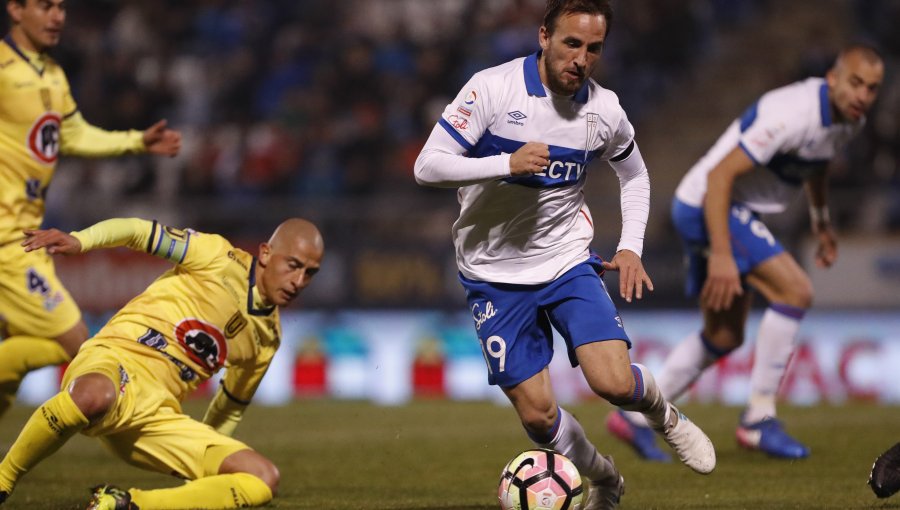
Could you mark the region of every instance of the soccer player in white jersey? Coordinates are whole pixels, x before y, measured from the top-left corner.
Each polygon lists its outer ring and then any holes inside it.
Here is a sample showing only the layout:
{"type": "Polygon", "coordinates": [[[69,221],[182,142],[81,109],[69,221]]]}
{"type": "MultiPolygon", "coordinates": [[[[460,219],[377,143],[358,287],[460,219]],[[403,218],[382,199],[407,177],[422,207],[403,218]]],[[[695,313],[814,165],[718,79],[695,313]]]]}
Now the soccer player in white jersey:
{"type": "Polygon", "coordinates": [[[610,457],[600,455],[576,420],[556,404],[547,368],[552,355],[551,325],[565,338],[571,363],[580,366],[593,392],[622,408],[642,412],[688,466],[701,473],[711,473],[715,464],[715,450],[706,435],[663,398],[649,370],[629,361],[630,341],[600,276],[605,269],[620,271],[619,293],[627,301],[641,298],[644,285],[653,290],[640,258],[649,206],[649,175],[634,140],[634,131],[613,92],[603,89],[590,77],[600,58],[613,14],[607,0],[549,0],[539,35],[540,52],[476,73],[444,112],[415,163],[415,177],[420,184],[442,187],[459,187],[460,215],[452,229],[460,275],[487,363],[489,384],[499,385],[511,401],[529,437],[539,446],[556,450],[571,459],[592,484],[585,509],[616,508],[625,484],[610,457]],[[588,163],[594,158],[609,161],[620,181],[623,222],[621,240],[612,261],[605,262],[589,251],[595,225],[582,193],[588,163]]]}
{"type": "MultiPolygon", "coordinates": [[[[674,400],[681,396],[708,366],[743,344],[745,324],[755,289],[770,303],[759,324],[749,402],[736,429],[739,445],[780,458],[799,459],[809,456],[810,449],[786,433],[775,412],[776,394],[791,356],[802,317],[812,301],[813,292],[808,275],[762,223],[758,214],[781,213],[804,186],[808,198],[812,230],[818,241],[816,264],[829,268],[837,258],[836,239],[830,223],[826,201],[827,164],[861,128],[882,84],[884,65],[876,50],[867,46],[855,45],[843,49],[825,78],[810,78],[767,92],[732,123],[707,154],[694,165],[678,185],[672,207],[673,220],[684,245],[688,261],[687,293],[699,296],[704,322],[702,330],[686,337],[669,355],[657,380],[665,397],[674,400]]],[[[656,448],[652,432],[639,426],[647,421],[635,413],[611,413],[607,422],[609,430],[632,445],[642,457],[663,461],[668,455],[656,448]]]]}

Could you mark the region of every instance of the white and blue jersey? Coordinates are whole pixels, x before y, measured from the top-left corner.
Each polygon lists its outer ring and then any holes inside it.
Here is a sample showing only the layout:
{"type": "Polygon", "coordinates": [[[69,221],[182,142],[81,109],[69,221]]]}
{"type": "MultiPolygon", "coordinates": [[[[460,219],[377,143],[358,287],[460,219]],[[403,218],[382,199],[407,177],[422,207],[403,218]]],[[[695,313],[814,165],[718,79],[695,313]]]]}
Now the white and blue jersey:
{"type": "MultiPolygon", "coordinates": [[[[552,281],[587,259],[594,232],[594,222],[582,193],[587,165],[593,160],[624,160],[634,151],[634,131],[614,93],[601,87],[590,78],[572,98],[554,95],[542,84],[538,70],[538,53],[476,73],[444,111],[438,123],[461,147],[468,158],[482,161],[482,168],[496,168],[495,179],[477,179],[459,189],[460,215],[452,229],[459,269],[466,278],[482,281],[522,284],[538,284],[552,281]],[[549,145],[550,163],[542,173],[512,178],[509,172],[509,156],[530,140],[549,145]]],[[[634,241],[624,236],[618,249],[630,249],[641,255],[645,218],[634,241]]]]}
{"type": "Polygon", "coordinates": [[[677,188],[672,209],[672,219],[686,249],[688,274],[686,286],[687,295],[698,295],[706,278],[708,238],[703,210],[708,174],[737,146],[757,165],[751,171],[740,175],[733,184],[729,221],[730,241],[734,258],[740,274],[745,275],[766,260],[783,252],[784,248],[761,221],[759,214],[782,212],[797,195],[804,180],[826,171],[828,163],[836,154],[861,128],[863,121],[855,124],[833,123],[827,85],[823,78],[810,78],[766,93],[733,122],[706,155],[692,167],[677,188]]]}
{"type": "Polygon", "coordinates": [[[864,119],[855,124],[832,122],[827,83],[821,78],[809,78],[768,92],[746,110],[742,116],[733,122],[706,155],[697,162],[683,178],[676,191],[676,198],[688,206],[702,207],[707,187],[707,175],[729,153],[738,145],[758,167],[738,177],[734,182],[732,199],[755,212],[764,214],[783,212],[797,194],[804,179],[818,173],[824,172],[828,163],[862,127],[864,119]]]}
{"type": "Polygon", "coordinates": [[[593,159],[608,160],[619,178],[622,209],[622,235],[617,250],[628,249],[640,256],[649,208],[649,175],[634,140],[634,131],[615,95],[589,78],[577,93],[569,97],[556,96],[544,86],[539,76],[539,53],[476,73],[447,107],[416,162],[415,175],[420,184],[459,188],[460,216],[452,228],[460,276],[488,367],[490,384],[512,386],[545,369],[553,354],[552,325],[566,341],[572,365],[577,364],[576,349],[587,343],[611,340],[630,342],[617,311],[601,279],[601,260],[588,252],[594,233],[594,222],[582,193],[587,166],[593,159]],[[509,156],[530,141],[549,145],[549,163],[540,173],[524,176],[510,176],[509,156]]]}

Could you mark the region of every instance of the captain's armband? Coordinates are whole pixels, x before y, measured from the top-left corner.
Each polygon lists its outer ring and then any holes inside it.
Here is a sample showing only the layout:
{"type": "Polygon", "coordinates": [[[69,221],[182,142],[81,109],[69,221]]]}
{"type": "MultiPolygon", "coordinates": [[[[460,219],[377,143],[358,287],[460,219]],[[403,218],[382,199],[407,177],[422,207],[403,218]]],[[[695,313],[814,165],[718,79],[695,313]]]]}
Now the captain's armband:
{"type": "Polygon", "coordinates": [[[189,229],[181,230],[163,225],[154,220],[150,237],[146,249],[147,253],[167,260],[173,263],[179,264],[183,262],[189,248],[191,237],[195,232],[189,229]]]}

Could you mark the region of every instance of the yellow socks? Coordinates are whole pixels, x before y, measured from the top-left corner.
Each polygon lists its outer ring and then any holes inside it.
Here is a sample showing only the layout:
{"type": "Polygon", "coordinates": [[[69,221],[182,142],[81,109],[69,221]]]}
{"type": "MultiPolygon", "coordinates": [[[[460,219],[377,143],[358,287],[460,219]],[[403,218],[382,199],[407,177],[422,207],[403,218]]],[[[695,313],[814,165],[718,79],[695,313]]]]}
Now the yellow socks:
{"type": "Polygon", "coordinates": [[[59,343],[51,339],[28,336],[13,336],[0,342],[0,417],[8,410],[14,400],[20,383],[28,372],[50,365],[59,365],[71,359],[59,343]]]}
{"type": "Polygon", "coordinates": [[[77,407],[68,392],[62,391],[39,407],[32,415],[0,464],[0,490],[11,492],[18,479],[42,460],[56,451],[70,438],[81,430],[88,424],[88,420],[77,407]]]}
{"type": "Polygon", "coordinates": [[[139,507],[166,510],[198,508],[211,509],[232,509],[263,505],[271,501],[273,495],[268,485],[256,476],[245,473],[234,473],[204,477],[175,488],[148,490],[129,489],[133,503],[139,507]]]}

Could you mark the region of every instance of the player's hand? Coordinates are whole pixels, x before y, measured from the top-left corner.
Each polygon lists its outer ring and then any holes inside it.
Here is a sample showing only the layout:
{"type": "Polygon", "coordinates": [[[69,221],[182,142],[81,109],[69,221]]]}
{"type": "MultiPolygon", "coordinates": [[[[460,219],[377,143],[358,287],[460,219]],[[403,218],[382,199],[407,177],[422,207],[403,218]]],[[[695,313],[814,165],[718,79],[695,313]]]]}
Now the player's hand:
{"type": "Polygon", "coordinates": [[[148,153],[173,157],[180,151],[181,145],[181,133],[167,128],[167,122],[165,119],[159,121],[143,132],[143,142],[148,153]]]}
{"type": "Polygon", "coordinates": [[[82,246],[79,240],[70,234],[54,229],[46,230],[24,230],[26,238],[21,244],[24,248],[26,252],[34,251],[42,248],[46,248],[49,254],[60,254],[69,255],[81,253],[82,246]]]}
{"type": "Polygon", "coordinates": [[[549,145],[537,142],[528,142],[511,155],[509,163],[511,176],[526,176],[542,172],[550,163],[549,158],[549,145]]]}
{"type": "Polygon", "coordinates": [[[834,231],[829,227],[818,230],[816,233],[818,240],[818,246],[815,256],[816,266],[823,268],[828,268],[832,266],[837,258],[837,240],[834,231]]]}
{"type": "Polygon", "coordinates": [[[606,270],[619,272],[619,288],[621,297],[630,303],[633,295],[636,299],[642,299],[643,295],[643,288],[646,284],[648,291],[653,291],[653,285],[650,278],[644,269],[640,257],[635,253],[629,250],[621,250],[614,255],[612,261],[608,262],[602,262],[602,267],[606,270]]]}
{"type": "Polygon", "coordinates": [[[724,254],[711,253],[709,257],[708,264],[707,278],[703,286],[700,297],[700,302],[703,307],[713,311],[729,310],[735,297],[743,294],[740,276],[735,260],[730,253],[724,254]]]}

